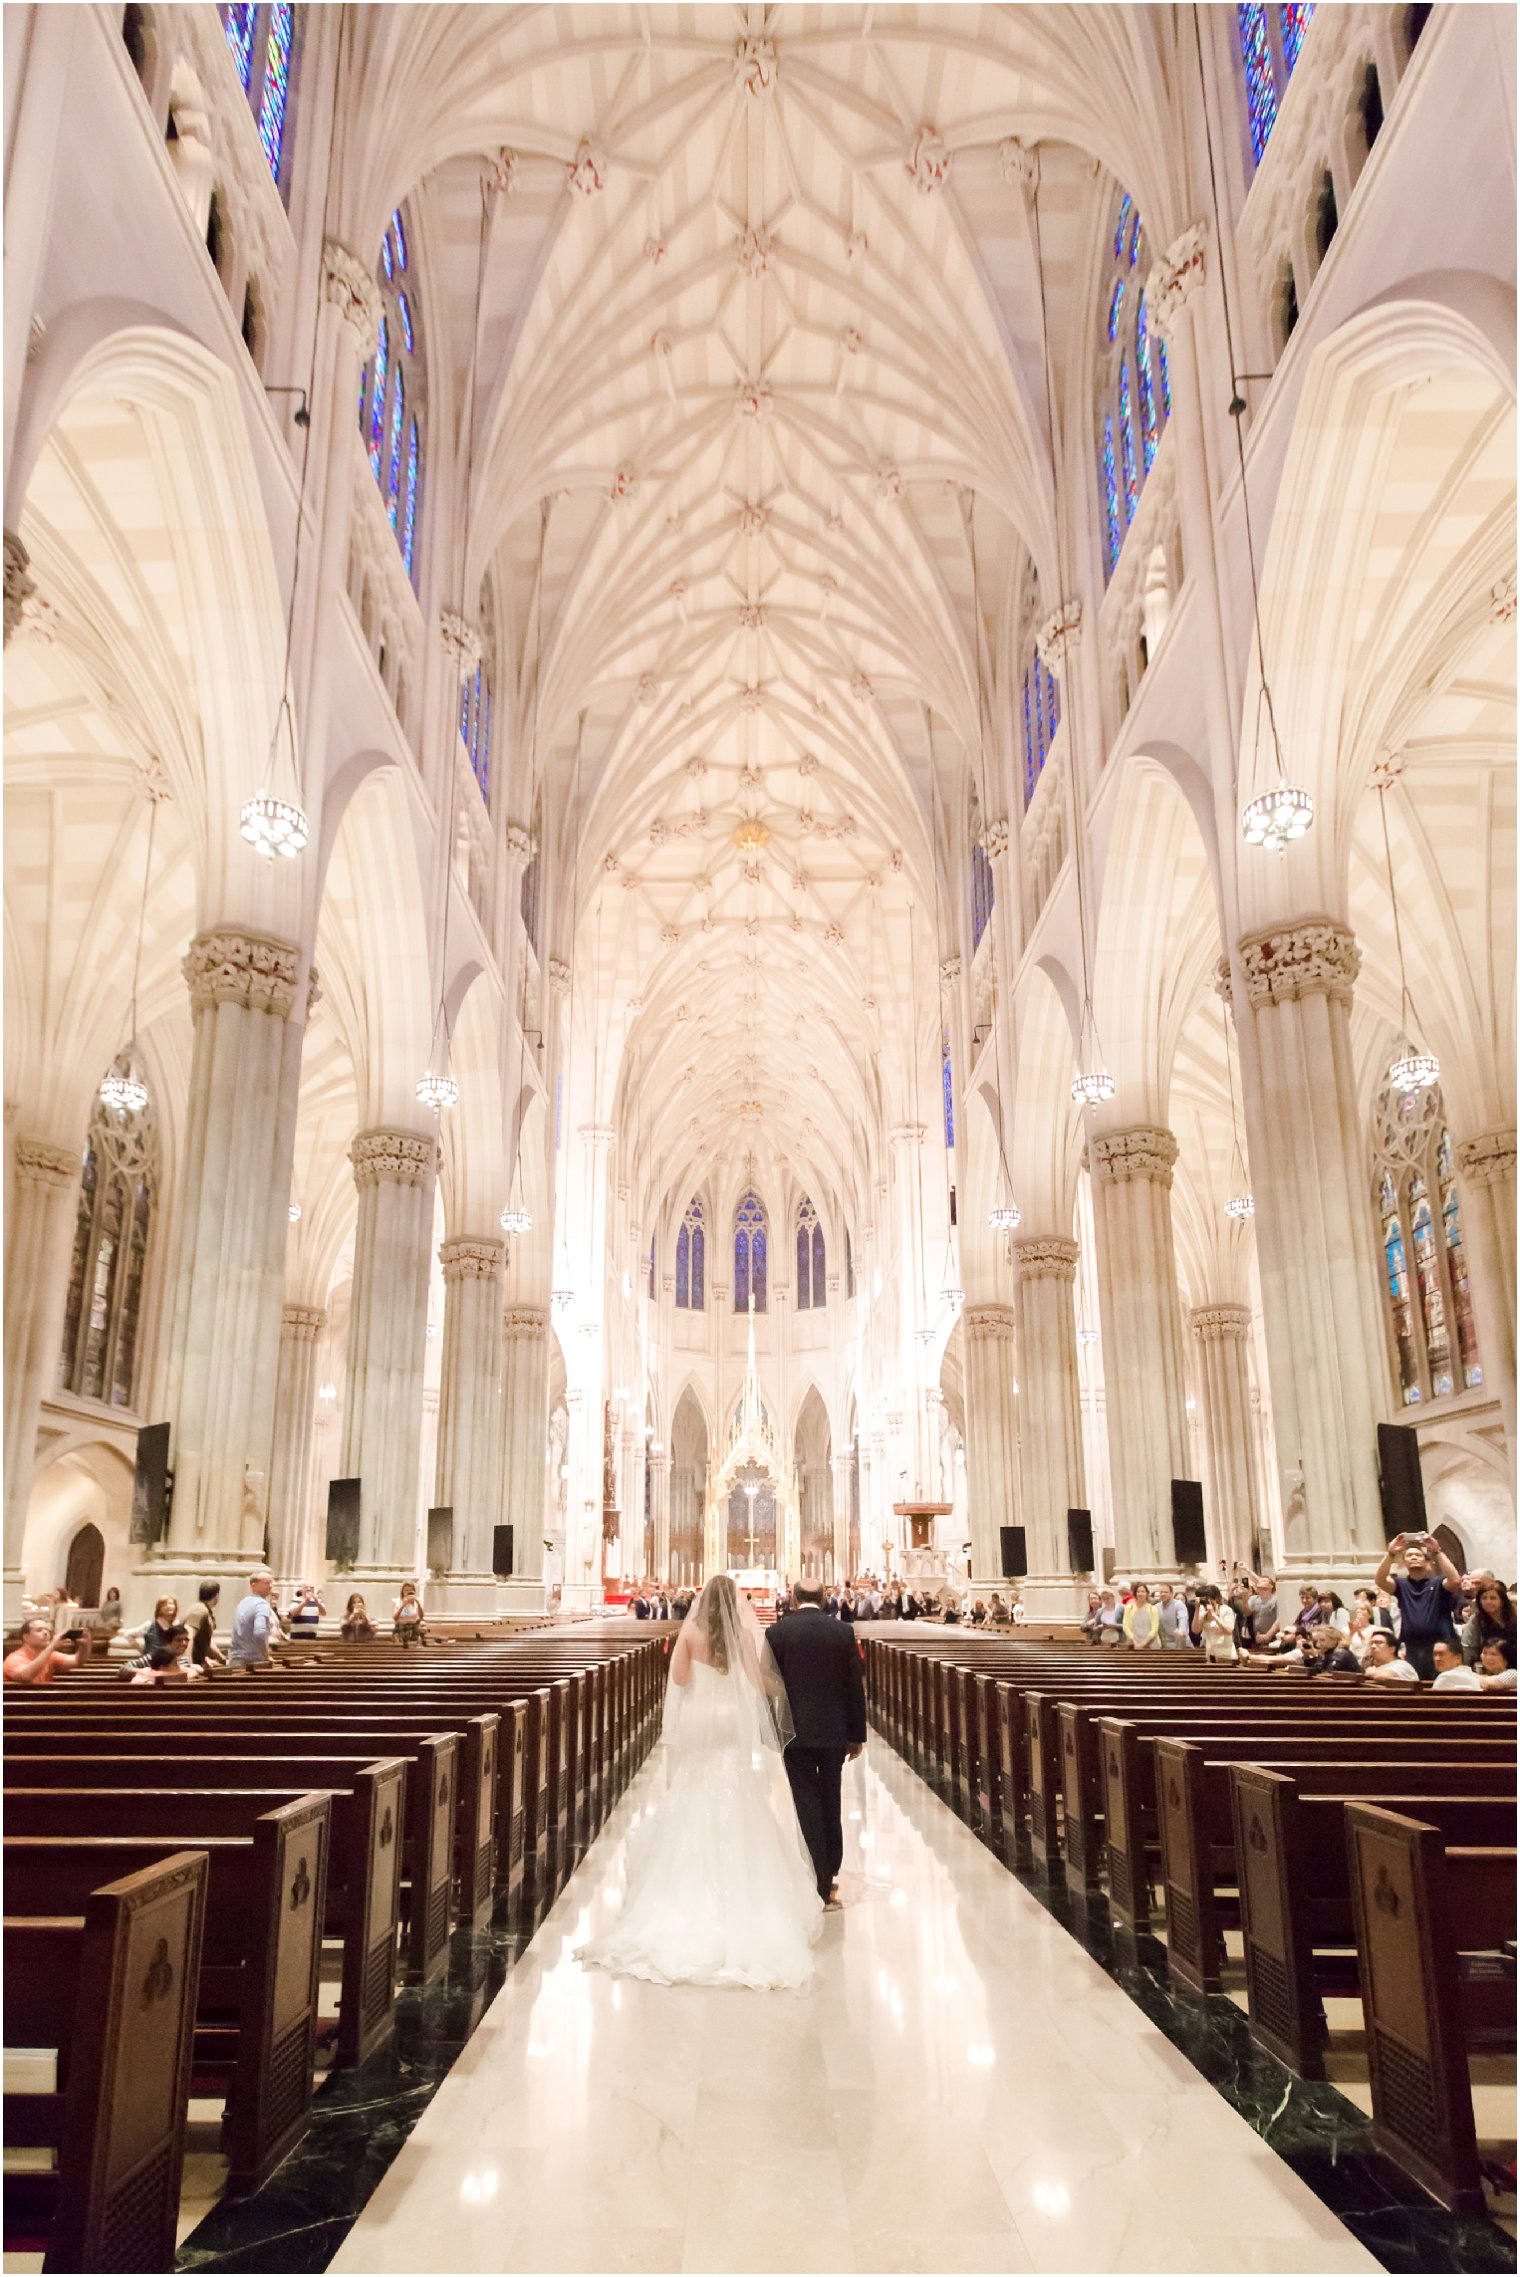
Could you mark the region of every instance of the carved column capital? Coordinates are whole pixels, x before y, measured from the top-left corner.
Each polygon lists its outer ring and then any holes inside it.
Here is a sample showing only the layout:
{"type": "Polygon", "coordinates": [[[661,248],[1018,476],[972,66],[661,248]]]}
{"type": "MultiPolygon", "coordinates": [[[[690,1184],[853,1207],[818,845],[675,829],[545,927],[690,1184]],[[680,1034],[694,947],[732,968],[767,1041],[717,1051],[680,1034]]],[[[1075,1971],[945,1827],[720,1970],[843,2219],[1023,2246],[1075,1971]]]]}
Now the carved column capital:
{"type": "Polygon", "coordinates": [[[968,1306],[964,1314],[968,1338],[975,1342],[1013,1342],[1015,1335],[1015,1316],[1011,1308],[993,1304],[968,1306]]]}
{"type": "Polygon", "coordinates": [[[1138,1178],[1150,1179],[1170,1188],[1179,1146],[1172,1132],[1159,1126],[1141,1126],[1122,1131],[1105,1133],[1090,1139],[1088,1148],[1091,1173],[1098,1180],[1126,1181],[1138,1178]]]}
{"type": "Polygon", "coordinates": [[[561,959],[551,956],[548,961],[548,976],[551,989],[557,995],[562,997],[568,994],[572,977],[570,964],[561,959]]]}
{"type": "Polygon", "coordinates": [[[1238,944],[1248,1001],[1253,1007],[1293,1000],[1307,995],[1325,994],[1349,1004],[1360,965],[1360,951],[1350,929],[1327,917],[1310,916],[1242,938],[1238,944]]]}
{"type": "Polygon", "coordinates": [[[1204,282],[1206,225],[1199,221],[1182,232],[1164,252],[1152,271],[1147,298],[1157,330],[1164,339],[1174,337],[1184,309],[1204,282]]]}
{"type": "Polygon", "coordinates": [[[1512,1129],[1491,1132],[1464,1142],[1458,1147],[1458,1164],[1465,1177],[1475,1184],[1494,1185],[1515,1177],[1517,1157],[1517,1133],[1512,1129]]]}
{"type": "Polygon", "coordinates": [[[82,1166],[80,1150],[61,1147],[46,1141],[18,1136],[14,1150],[15,1174],[32,1184],[60,1191],[79,1184],[82,1166]]]}
{"type": "Polygon", "coordinates": [[[579,1126],[578,1135],[587,1147],[594,1150],[609,1148],[616,1142],[616,1131],[611,1125],[587,1124],[579,1126]]]}
{"type": "Polygon", "coordinates": [[[939,968],[941,983],[947,987],[953,986],[961,977],[963,968],[961,956],[952,955],[942,960],[939,968]]]}
{"type": "Polygon", "coordinates": [[[217,927],[195,937],[182,963],[194,1014],[225,1003],[287,1019],[294,1006],[300,974],[301,952],[295,944],[230,926],[217,927]]]}
{"type": "Polygon", "coordinates": [[[983,835],[984,849],[990,860],[996,862],[1006,855],[1010,842],[1010,828],[1008,818],[1004,816],[995,819],[987,825],[983,835]]]}
{"type": "Polygon", "coordinates": [[[509,1305],[503,1311],[503,1334],[509,1341],[542,1339],[546,1335],[549,1324],[548,1312],[539,1307],[509,1305]]]}
{"type": "Polygon", "coordinates": [[[1213,1305],[1195,1308],[1190,1315],[1193,1332],[1201,1343],[1242,1341],[1249,1337],[1251,1329],[1251,1314],[1248,1307],[1232,1305],[1213,1305]]]}
{"type": "Polygon", "coordinates": [[[417,1188],[425,1186],[432,1175],[438,1146],[432,1137],[382,1129],[359,1134],[348,1148],[357,1188],[363,1189],[387,1181],[417,1188]]]}
{"type": "Polygon", "coordinates": [[[1063,676],[1069,659],[1074,656],[1080,644],[1082,624],[1082,608],[1080,599],[1073,597],[1062,602],[1038,631],[1036,641],[1037,651],[1046,668],[1063,676]]]}
{"type": "Polygon", "coordinates": [[[30,573],[30,557],[26,547],[17,533],[7,530],[3,534],[3,641],[7,647],[14,632],[19,628],[26,604],[36,592],[35,581],[30,573]]]}
{"type": "Polygon", "coordinates": [[[382,311],[381,295],[368,265],[336,239],[328,238],[323,248],[323,289],[325,301],[334,306],[353,336],[362,363],[374,353],[382,311]]]}
{"type": "Polygon", "coordinates": [[[494,1238],[454,1237],[439,1245],[438,1255],[445,1285],[468,1281],[493,1281],[499,1276],[505,1260],[505,1243],[494,1238]]]}
{"type": "Polygon", "coordinates": [[[282,1337],[288,1342],[310,1344],[317,1341],[326,1323],[326,1314],[324,1309],[296,1304],[287,1304],[282,1307],[281,1324],[282,1337]]]}
{"type": "Polygon", "coordinates": [[[503,843],[508,858],[525,866],[532,858],[536,846],[530,831],[524,824],[509,821],[505,827],[503,843]]]}
{"type": "Polygon", "coordinates": [[[1069,1284],[1074,1282],[1080,1253],[1078,1244],[1072,1240],[1056,1237],[1029,1237],[1013,1242],[1013,1256],[1020,1281],[1053,1280],[1069,1284]]]}
{"type": "Polygon", "coordinates": [[[892,1144],[906,1147],[923,1144],[926,1126],[921,1124],[905,1123],[892,1128],[891,1137],[892,1144]]]}
{"type": "Polygon", "coordinates": [[[483,653],[483,640],[479,628],[456,610],[445,609],[440,612],[440,636],[443,648],[461,681],[470,677],[480,664],[483,653]]]}

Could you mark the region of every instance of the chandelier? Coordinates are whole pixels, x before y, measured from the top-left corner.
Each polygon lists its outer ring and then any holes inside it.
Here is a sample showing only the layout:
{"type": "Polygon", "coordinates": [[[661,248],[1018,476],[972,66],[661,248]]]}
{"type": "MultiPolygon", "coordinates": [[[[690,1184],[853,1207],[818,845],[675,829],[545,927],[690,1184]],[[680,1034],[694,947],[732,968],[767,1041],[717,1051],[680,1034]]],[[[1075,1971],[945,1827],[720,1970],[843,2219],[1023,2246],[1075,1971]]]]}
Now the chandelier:
{"type": "Polygon", "coordinates": [[[1419,1049],[1411,1039],[1411,1016],[1394,869],[1392,862],[1386,808],[1388,785],[1381,781],[1377,787],[1399,974],[1401,1031],[1398,1050],[1387,1071],[1387,1080],[1393,1089],[1403,1095],[1413,1095],[1431,1088],[1440,1080],[1440,1062],[1433,1053],[1419,1049]]]}
{"type": "Polygon", "coordinates": [[[1313,825],[1314,803],[1308,791],[1280,780],[1276,785],[1249,801],[1241,814],[1242,831],[1246,844],[1282,853],[1288,844],[1304,836],[1313,825]]]}
{"type": "Polygon", "coordinates": [[[1115,1081],[1106,1069],[1100,1067],[1089,1071],[1080,1072],[1073,1081],[1071,1089],[1073,1101],[1079,1105],[1091,1110],[1115,1096],[1115,1081]]]}
{"type": "Polygon", "coordinates": [[[297,1201],[292,1201],[288,1207],[288,1218],[290,1223],[294,1224],[300,1222],[302,1215],[302,1205],[297,1201]]]}
{"type": "Polygon", "coordinates": [[[1412,1094],[1432,1087],[1439,1081],[1440,1063],[1434,1054],[1416,1051],[1406,1044],[1388,1068],[1388,1081],[1394,1089],[1404,1094],[1412,1094]]]}
{"type": "Polygon", "coordinates": [[[138,997],[141,960],[150,888],[158,802],[157,794],[149,792],[149,821],[143,891],[135,949],[129,1012],[129,1038],[125,1051],[104,1077],[99,1088],[99,1098],[108,1109],[124,1117],[138,1115],[148,1107],[150,1094],[134,1062],[138,1037],[138,997]]]}
{"type": "Polygon", "coordinates": [[[501,1212],[500,1223],[503,1231],[509,1235],[522,1235],[531,1230],[533,1222],[531,1214],[524,1206],[510,1206],[501,1212]]]}
{"type": "Polygon", "coordinates": [[[460,1095],[457,1081],[448,1072],[436,1073],[430,1068],[418,1080],[415,1088],[418,1102],[438,1114],[456,1104],[460,1095]]]}
{"type": "Polygon", "coordinates": [[[1226,1215],[1233,1220],[1243,1220],[1251,1218],[1254,1214],[1254,1196],[1248,1191],[1241,1191],[1233,1194],[1227,1199],[1224,1206],[1226,1215]]]}
{"type": "Polygon", "coordinates": [[[122,1069],[113,1068],[103,1079],[99,1088],[99,1097],[107,1108],[123,1116],[140,1114],[149,1104],[149,1090],[134,1072],[129,1060],[122,1069]]]}
{"type": "Polygon", "coordinates": [[[1003,1204],[996,1206],[989,1211],[989,1226],[993,1231],[1008,1234],[1013,1233],[1021,1222],[1023,1213],[1015,1204],[1003,1204]]]}
{"type": "Polygon", "coordinates": [[[272,862],[277,857],[296,858],[308,844],[309,828],[306,815],[297,805],[268,793],[262,793],[243,802],[240,819],[241,836],[264,858],[272,862]]]}

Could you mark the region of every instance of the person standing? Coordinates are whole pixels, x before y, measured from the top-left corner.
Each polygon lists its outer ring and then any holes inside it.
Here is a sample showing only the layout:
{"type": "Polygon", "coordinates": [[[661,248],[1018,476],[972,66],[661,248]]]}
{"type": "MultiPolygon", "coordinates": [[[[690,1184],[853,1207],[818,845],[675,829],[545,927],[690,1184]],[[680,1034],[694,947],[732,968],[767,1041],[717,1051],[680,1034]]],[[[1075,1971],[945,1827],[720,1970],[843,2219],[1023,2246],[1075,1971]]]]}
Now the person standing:
{"type": "Polygon", "coordinates": [[[1158,1609],[1151,1599],[1149,1584],[1139,1580],[1134,1586],[1133,1595],[1124,1608],[1122,1624],[1125,1638],[1132,1649],[1153,1649],[1161,1644],[1161,1627],[1158,1609]]]}
{"type": "Polygon", "coordinates": [[[207,1582],[199,1586],[197,1603],[188,1609],[183,1624],[189,1636],[189,1657],[197,1670],[203,1670],[209,1665],[221,1665],[226,1655],[215,1645],[215,1621],[220,1592],[219,1583],[207,1582]]]}
{"type": "Polygon", "coordinates": [[[272,1642],[279,1634],[278,1622],[272,1602],[274,1578],[269,1569],[261,1567],[250,1575],[247,1593],[236,1608],[228,1654],[228,1666],[248,1670],[273,1666],[272,1642]]]}
{"type": "Polygon", "coordinates": [[[796,1733],[783,1758],[804,1840],[816,1871],[818,1891],[828,1910],[839,1910],[837,1880],[843,1856],[841,1789],[844,1762],[858,1758],[866,1741],[866,1709],[862,1664],[851,1625],[826,1619],[821,1586],[798,1583],[793,1588],[794,1609],[785,1613],[768,1634],[771,1653],[785,1686],[796,1733]]]}
{"type": "Polygon", "coordinates": [[[1187,1648],[1190,1615],[1185,1600],[1170,1582],[1164,1582],[1159,1586],[1157,1611],[1160,1628],[1160,1644],[1165,1651],[1187,1648]]]}
{"type": "Polygon", "coordinates": [[[1438,1639],[1457,1642],[1456,1611],[1462,1595],[1461,1576],[1430,1533],[1414,1536],[1401,1533],[1388,1545],[1373,1581],[1380,1592],[1391,1586],[1399,1615],[1399,1634],[1406,1658],[1420,1678],[1430,1682],[1435,1674],[1432,1648],[1438,1639]],[[1404,1574],[1393,1577],[1393,1566],[1402,1559],[1404,1574]]]}
{"type": "Polygon", "coordinates": [[[1235,1664],[1239,1658],[1236,1642],[1236,1616],[1233,1608],[1224,1602],[1221,1591],[1214,1585],[1206,1585],[1199,1590],[1192,1626],[1208,1661],[1235,1664]]]}

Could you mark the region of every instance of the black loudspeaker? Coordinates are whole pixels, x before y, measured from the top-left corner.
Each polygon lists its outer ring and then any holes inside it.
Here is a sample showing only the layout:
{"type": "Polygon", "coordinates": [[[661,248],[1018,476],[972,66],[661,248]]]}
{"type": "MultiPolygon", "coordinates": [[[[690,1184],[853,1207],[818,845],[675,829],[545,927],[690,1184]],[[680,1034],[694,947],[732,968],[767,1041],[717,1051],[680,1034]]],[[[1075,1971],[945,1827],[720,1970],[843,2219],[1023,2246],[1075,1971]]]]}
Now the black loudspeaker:
{"type": "Polygon", "coordinates": [[[513,1556],[514,1530],[512,1524],[497,1524],[493,1530],[492,1573],[499,1578],[510,1578],[514,1571],[513,1556]]]}
{"type": "Polygon", "coordinates": [[[1428,1528],[1417,1432],[1413,1427],[1381,1423],[1377,1427],[1379,1480],[1386,1539],[1391,1540],[1401,1533],[1420,1534],[1428,1528]]]}
{"type": "Polygon", "coordinates": [[[1019,1526],[1005,1526],[1000,1529],[1002,1574],[1004,1578],[1023,1578],[1027,1572],[1026,1529],[1019,1526]]]}
{"type": "Polygon", "coordinates": [[[447,1574],[453,1568],[453,1506],[437,1506],[429,1509],[427,1516],[426,1554],[429,1571],[435,1574],[447,1574]]]}
{"type": "Polygon", "coordinates": [[[1202,1566],[1207,1555],[1201,1482],[1173,1478],[1171,1486],[1174,1557],[1179,1566],[1202,1566]]]}
{"type": "Polygon", "coordinates": [[[1092,1573],[1094,1566],[1094,1544],[1091,1511],[1081,1508],[1071,1508],[1067,1512],[1068,1561],[1070,1571],[1074,1573],[1092,1573]]]}
{"type": "Polygon", "coordinates": [[[168,1530],[174,1478],[169,1466],[171,1424],[164,1421],[138,1430],[129,1536],[132,1544],[151,1545],[162,1539],[168,1530]]]}
{"type": "Polygon", "coordinates": [[[325,1555],[330,1565],[352,1565],[358,1558],[360,1535],[360,1478],[330,1480],[326,1526],[325,1555]]]}

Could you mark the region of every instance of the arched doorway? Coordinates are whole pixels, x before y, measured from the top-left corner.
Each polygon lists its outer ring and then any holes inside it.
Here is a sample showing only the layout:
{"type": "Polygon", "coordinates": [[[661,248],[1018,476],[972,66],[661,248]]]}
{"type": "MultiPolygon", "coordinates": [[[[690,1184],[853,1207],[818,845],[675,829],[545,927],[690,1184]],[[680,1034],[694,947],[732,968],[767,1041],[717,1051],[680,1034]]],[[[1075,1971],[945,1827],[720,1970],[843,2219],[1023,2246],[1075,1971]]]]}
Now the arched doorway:
{"type": "Polygon", "coordinates": [[[97,1607],[100,1602],[103,1576],[105,1545],[101,1532],[92,1522],[86,1522],[75,1534],[70,1544],[65,1579],[66,1592],[72,1601],[86,1607],[97,1607]]]}

